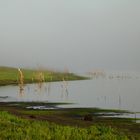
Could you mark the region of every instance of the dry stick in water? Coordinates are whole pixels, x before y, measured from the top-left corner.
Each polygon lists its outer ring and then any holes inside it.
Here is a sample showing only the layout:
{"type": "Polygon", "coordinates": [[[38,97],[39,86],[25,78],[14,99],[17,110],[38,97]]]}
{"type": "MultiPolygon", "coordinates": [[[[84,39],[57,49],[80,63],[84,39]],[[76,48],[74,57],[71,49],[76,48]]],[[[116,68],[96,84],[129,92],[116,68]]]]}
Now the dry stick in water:
{"type": "Polygon", "coordinates": [[[20,91],[20,95],[22,95],[24,88],[23,89],[24,83],[24,77],[22,72],[19,67],[18,71],[19,73],[19,78],[18,82],[20,91]]]}
{"type": "Polygon", "coordinates": [[[37,80],[38,84],[38,88],[41,89],[42,87],[42,83],[45,82],[45,78],[44,73],[39,71],[39,73],[38,71],[35,75],[35,79],[37,80]]]}

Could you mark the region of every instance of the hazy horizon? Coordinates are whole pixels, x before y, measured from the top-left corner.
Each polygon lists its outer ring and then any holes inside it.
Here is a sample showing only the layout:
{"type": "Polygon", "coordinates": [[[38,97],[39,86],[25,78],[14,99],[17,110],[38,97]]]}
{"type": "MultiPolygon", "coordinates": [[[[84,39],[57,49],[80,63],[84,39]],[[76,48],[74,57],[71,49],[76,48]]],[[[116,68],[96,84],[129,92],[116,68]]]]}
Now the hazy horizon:
{"type": "Polygon", "coordinates": [[[68,69],[75,72],[86,72],[97,68],[101,69],[129,71],[129,70],[140,71],[140,31],[140,1],[136,0],[135,1],[127,0],[87,0],[12,0],[8,0],[4,1],[0,1],[0,66],[27,67],[38,67],[38,66],[57,69],[68,69]]]}

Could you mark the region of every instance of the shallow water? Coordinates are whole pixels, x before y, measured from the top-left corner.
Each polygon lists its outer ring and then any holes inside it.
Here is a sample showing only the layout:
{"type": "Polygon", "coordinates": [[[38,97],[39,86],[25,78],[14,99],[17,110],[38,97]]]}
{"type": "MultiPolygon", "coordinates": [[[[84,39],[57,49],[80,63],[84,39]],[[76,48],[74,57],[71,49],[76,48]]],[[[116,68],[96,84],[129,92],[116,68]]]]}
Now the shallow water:
{"type": "Polygon", "coordinates": [[[63,82],[44,83],[40,89],[37,84],[28,84],[24,87],[24,91],[19,92],[19,87],[17,86],[6,86],[0,87],[0,101],[39,101],[60,102],[66,102],[75,103],[70,105],[65,105],[65,107],[94,107],[112,109],[119,109],[128,110],[136,112],[140,112],[140,101],[139,103],[140,95],[140,79],[138,78],[131,78],[121,79],[113,78],[115,79],[105,78],[97,78],[90,80],[74,81],[70,81],[64,84],[63,82]]]}

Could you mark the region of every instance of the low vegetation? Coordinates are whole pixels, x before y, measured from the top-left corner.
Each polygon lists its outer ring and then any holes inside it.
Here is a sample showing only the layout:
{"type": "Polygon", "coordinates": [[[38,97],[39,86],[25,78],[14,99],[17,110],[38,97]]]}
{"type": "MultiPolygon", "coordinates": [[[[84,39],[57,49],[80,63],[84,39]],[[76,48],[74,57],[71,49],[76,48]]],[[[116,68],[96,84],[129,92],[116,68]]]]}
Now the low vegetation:
{"type": "MultiPolygon", "coordinates": [[[[31,83],[38,82],[37,76],[35,76],[39,73],[43,73],[44,79],[43,79],[44,81],[42,82],[49,82],[58,81],[62,81],[64,78],[67,82],[67,80],[80,80],[87,79],[87,78],[73,74],[74,73],[64,72],[59,72],[42,69],[40,70],[24,69],[20,69],[22,72],[24,77],[24,81],[25,85],[27,83],[31,83]]],[[[20,79],[19,77],[19,73],[18,68],[4,67],[0,67],[0,86],[5,85],[14,84],[18,84],[20,79]]]]}
{"type": "Polygon", "coordinates": [[[109,127],[101,126],[93,126],[86,128],[74,127],[57,125],[57,124],[40,121],[28,120],[22,119],[9,114],[9,113],[1,111],[0,114],[0,139],[22,140],[93,140],[91,139],[100,140],[125,140],[129,139],[123,134],[119,135],[115,130],[109,127]]]}
{"type": "MultiPolygon", "coordinates": [[[[3,103],[0,103],[0,136],[3,136],[2,139],[8,139],[8,136],[15,140],[16,139],[49,139],[53,140],[62,139],[68,140],[69,139],[88,140],[88,139],[92,140],[96,139],[100,140],[123,140],[127,139],[134,140],[140,139],[140,124],[136,122],[135,118],[114,118],[113,115],[115,113],[130,113],[125,111],[119,110],[109,110],[94,108],[71,108],[67,109],[61,108],[54,108],[58,106],[56,105],[61,105],[61,103],[52,103],[30,102],[7,102],[3,103]],[[52,107],[55,109],[40,110],[28,109],[26,108],[30,106],[41,106],[52,107]],[[112,113],[112,116],[108,117],[105,115],[108,113],[112,113]],[[19,135],[15,133],[19,131],[19,135]],[[88,118],[85,117],[88,116],[88,118]]],[[[62,103],[65,104],[67,103],[62,103]]]]}

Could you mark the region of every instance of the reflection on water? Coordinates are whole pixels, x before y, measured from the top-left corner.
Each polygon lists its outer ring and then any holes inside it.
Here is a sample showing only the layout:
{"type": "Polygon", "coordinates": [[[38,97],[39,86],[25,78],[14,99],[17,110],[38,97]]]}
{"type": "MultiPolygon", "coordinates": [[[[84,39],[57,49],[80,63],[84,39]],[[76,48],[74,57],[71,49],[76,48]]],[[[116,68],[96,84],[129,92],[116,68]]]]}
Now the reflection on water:
{"type": "Polygon", "coordinates": [[[102,112],[100,113],[95,113],[95,115],[103,117],[107,117],[116,118],[131,118],[137,123],[139,123],[140,122],[139,117],[140,119],[140,113],[121,113],[107,112],[102,112]]]}
{"type": "Polygon", "coordinates": [[[19,96],[22,97],[24,96],[24,88],[19,88],[19,96]]]}
{"type": "MultiPolygon", "coordinates": [[[[24,88],[20,88],[19,86],[19,90],[18,94],[19,93],[16,98],[21,99],[22,101],[23,97],[27,98],[26,97],[29,95],[35,93],[33,94],[38,94],[39,97],[40,95],[40,100],[42,100],[42,96],[45,96],[45,98],[43,99],[48,100],[51,94],[51,82],[47,82],[49,83],[41,83],[31,84],[27,84],[24,88]],[[18,98],[18,97],[22,97],[22,98],[18,98]],[[47,95],[47,99],[46,97],[47,95]]],[[[59,97],[63,100],[63,99],[66,100],[64,99],[68,100],[68,93],[69,95],[68,88],[68,82],[65,81],[59,82],[60,83],[60,87],[59,88],[61,89],[61,93],[59,89],[58,92],[59,97]]],[[[35,97],[32,97],[35,95],[32,95],[31,99],[35,97]]],[[[31,98],[27,99],[30,100],[30,99],[31,98]]]]}
{"type": "Polygon", "coordinates": [[[51,91],[51,83],[50,82],[46,85],[49,85],[45,88],[47,88],[48,95],[50,95],[51,91]]]}
{"type": "Polygon", "coordinates": [[[75,81],[69,81],[69,83],[65,82],[66,81],[47,83],[43,83],[41,87],[42,88],[38,88],[37,84],[29,84],[24,87],[24,90],[19,90],[18,86],[8,86],[0,87],[0,96],[7,96],[11,98],[6,98],[0,99],[2,101],[41,101],[60,102],[64,102],[77,103],[65,106],[66,107],[92,107],[116,109],[121,109],[133,111],[140,112],[140,101],[139,103],[140,95],[140,80],[139,78],[123,79],[124,80],[120,79],[114,78],[116,79],[102,78],[98,78],[96,79],[91,80],[75,81]]]}
{"type": "Polygon", "coordinates": [[[69,95],[68,90],[68,82],[63,79],[64,80],[60,83],[61,89],[61,96],[62,100],[63,98],[68,99],[68,93],[69,95]]]}
{"type": "Polygon", "coordinates": [[[121,109],[121,96],[119,94],[119,109],[121,109]]]}

